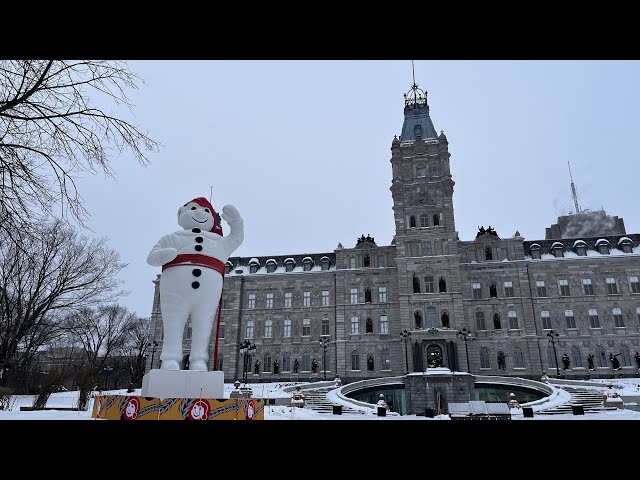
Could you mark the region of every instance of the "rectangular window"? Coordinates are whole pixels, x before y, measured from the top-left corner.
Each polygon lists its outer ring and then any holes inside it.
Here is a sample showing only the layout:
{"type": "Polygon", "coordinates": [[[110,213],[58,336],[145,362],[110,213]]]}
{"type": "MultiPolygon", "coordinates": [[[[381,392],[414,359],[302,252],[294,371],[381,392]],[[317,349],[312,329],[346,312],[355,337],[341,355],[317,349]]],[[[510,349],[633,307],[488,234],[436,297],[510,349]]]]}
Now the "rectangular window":
{"type": "Polygon", "coordinates": [[[565,310],[565,314],[566,328],[569,329],[575,329],[576,327],[575,318],[572,310],[567,309],[569,310],[565,310]]]}
{"type": "Polygon", "coordinates": [[[568,279],[560,279],[559,281],[560,295],[563,296],[570,296],[570,289],[568,279]]]}
{"type": "Polygon", "coordinates": [[[225,339],[225,322],[222,322],[220,323],[219,338],[223,339],[224,337],[225,339]]]}
{"type": "Polygon", "coordinates": [[[387,287],[385,286],[381,286],[378,288],[379,298],[379,303],[387,303],[387,287]]]}
{"type": "Polygon", "coordinates": [[[247,323],[246,328],[246,333],[245,338],[253,338],[254,328],[254,322],[251,320],[250,319],[247,323]]]}
{"type": "Polygon", "coordinates": [[[584,295],[592,296],[594,293],[592,282],[590,278],[584,278],[586,279],[582,279],[582,282],[584,291],[584,295]]]}
{"type": "Polygon", "coordinates": [[[267,293],[266,296],[266,308],[273,308],[274,296],[274,294],[272,293],[267,293]]]}
{"type": "Polygon", "coordinates": [[[512,310],[508,312],[509,329],[519,329],[519,325],[517,315],[518,314],[514,311],[512,310]]]}
{"type": "Polygon", "coordinates": [[[424,256],[428,256],[432,255],[432,243],[429,241],[422,241],[424,242],[420,242],[420,247],[421,255],[424,256]]]}
{"type": "Polygon", "coordinates": [[[597,310],[595,309],[589,309],[588,312],[590,324],[591,329],[592,328],[600,328],[600,324],[597,310]]]}
{"type": "Polygon", "coordinates": [[[380,334],[388,334],[389,332],[389,327],[388,316],[386,315],[381,315],[380,318],[380,334]]]}
{"type": "Polygon", "coordinates": [[[549,311],[543,310],[541,313],[542,327],[544,330],[548,330],[552,329],[551,321],[549,311]]]}
{"type": "Polygon", "coordinates": [[[613,277],[607,277],[606,279],[607,289],[607,293],[610,294],[617,294],[618,292],[617,288],[616,279],[613,277]]]}
{"type": "Polygon", "coordinates": [[[255,308],[255,304],[256,294],[254,293],[249,293],[248,296],[248,303],[247,307],[250,309],[254,309],[255,308]]]}
{"type": "Polygon", "coordinates": [[[474,249],[469,249],[471,250],[467,250],[467,259],[469,263],[474,262],[476,262],[476,253],[474,249]]]}
{"type": "Polygon", "coordinates": [[[310,336],[310,320],[309,318],[305,318],[304,320],[303,318],[302,336],[310,336]]]}
{"type": "Polygon", "coordinates": [[[356,258],[354,257],[350,257],[349,263],[350,267],[348,268],[355,269],[356,267],[356,258]]]}
{"type": "Polygon", "coordinates": [[[285,292],[284,297],[284,307],[287,308],[291,308],[292,306],[292,292],[285,292]]]}
{"type": "Polygon", "coordinates": [[[272,325],[273,325],[271,320],[267,320],[265,323],[265,330],[264,337],[267,338],[272,338],[272,325]]]}
{"type": "Polygon", "coordinates": [[[307,291],[303,292],[303,306],[306,307],[310,307],[311,305],[311,292],[307,291]]]}
{"type": "Polygon", "coordinates": [[[328,336],[330,335],[329,330],[330,329],[329,320],[328,318],[323,318],[322,321],[322,335],[324,336],[328,336]]]}
{"type": "Polygon", "coordinates": [[[479,283],[472,283],[473,297],[473,299],[479,300],[477,299],[482,299],[481,286],[481,284],[479,283]]]}
{"type": "Polygon", "coordinates": [[[617,327],[624,327],[624,322],[621,310],[620,308],[612,308],[612,313],[614,321],[614,326],[617,327]]]}
{"type": "Polygon", "coordinates": [[[285,319],[284,322],[284,329],[283,336],[286,337],[291,337],[292,335],[292,330],[291,325],[292,327],[291,320],[289,319],[285,319]]]}
{"type": "Polygon", "coordinates": [[[383,255],[378,255],[378,267],[381,268],[385,267],[385,256],[383,255]]]}
{"type": "Polygon", "coordinates": [[[507,253],[507,248],[505,247],[499,247],[498,250],[498,258],[500,261],[509,259],[508,258],[507,253]]]}
{"type": "Polygon", "coordinates": [[[638,276],[630,276],[629,278],[629,282],[631,293],[640,293],[640,284],[638,278],[638,276]]]}
{"type": "Polygon", "coordinates": [[[504,296],[507,297],[513,297],[514,295],[513,289],[513,285],[512,281],[506,281],[503,283],[504,289],[504,296]]]}
{"type": "Polygon", "coordinates": [[[475,315],[476,319],[476,329],[479,330],[484,330],[486,329],[485,322],[485,317],[484,312],[480,311],[476,311],[475,315]]]}
{"type": "Polygon", "coordinates": [[[435,293],[434,282],[434,277],[432,276],[426,276],[425,279],[425,293],[435,293]]]}
{"type": "Polygon", "coordinates": [[[330,304],[329,301],[329,290],[323,290],[322,293],[322,304],[323,306],[327,306],[330,304]]]}
{"type": "Polygon", "coordinates": [[[357,316],[352,316],[351,319],[351,335],[355,335],[359,334],[359,317],[357,316]]]}
{"type": "Polygon", "coordinates": [[[358,289],[356,288],[351,288],[350,291],[350,303],[353,304],[357,304],[358,302],[358,289]]]}
{"type": "Polygon", "coordinates": [[[537,296],[540,297],[547,297],[545,282],[544,280],[537,280],[536,282],[537,296]]]}

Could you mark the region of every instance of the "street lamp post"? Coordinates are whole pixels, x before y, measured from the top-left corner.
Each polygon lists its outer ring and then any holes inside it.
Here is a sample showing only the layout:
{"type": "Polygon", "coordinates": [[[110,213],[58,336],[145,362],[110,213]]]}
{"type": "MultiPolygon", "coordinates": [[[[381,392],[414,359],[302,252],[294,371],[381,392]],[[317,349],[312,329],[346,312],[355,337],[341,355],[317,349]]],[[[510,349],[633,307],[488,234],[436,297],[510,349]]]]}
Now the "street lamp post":
{"type": "Polygon", "coordinates": [[[323,350],[323,378],[325,382],[326,380],[326,351],[329,341],[329,335],[322,335],[320,341],[320,345],[322,346],[323,350]]]}
{"type": "Polygon", "coordinates": [[[250,360],[255,353],[257,348],[255,344],[253,344],[246,338],[239,346],[240,353],[243,357],[243,382],[246,386],[248,375],[248,369],[250,364],[250,360]]]}
{"type": "Polygon", "coordinates": [[[557,340],[556,337],[560,336],[559,335],[559,334],[553,330],[551,330],[546,334],[549,338],[549,340],[553,347],[554,355],[556,366],[557,374],[557,378],[560,378],[559,368],[556,349],[555,344],[557,340]]]}
{"type": "Polygon", "coordinates": [[[457,333],[460,339],[464,341],[465,347],[466,359],[467,365],[467,369],[468,373],[470,373],[470,369],[469,358],[467,342],[472,339],[472,335],[471,331],[467,331],[466,327],[461,330],[460,329],[457,333]]]}
{"type": "Polygon", "coordinates": [[[151,344],[151,342],[147,344],[147,347],[152,347],[152,352],[150,370],[152,370],[153,369],[155,353],[159,344],[154,340],[151,344]]]}
{"type": "Polygon", "coordinates": [[[401,338],[405,345],[405,358],[406,374],[410,373],[409,372],[408,361],[408,356],[407,345],[410,340],[411,332],[406,329],[405,329],[400,333],[401,337],[401,338]]]}

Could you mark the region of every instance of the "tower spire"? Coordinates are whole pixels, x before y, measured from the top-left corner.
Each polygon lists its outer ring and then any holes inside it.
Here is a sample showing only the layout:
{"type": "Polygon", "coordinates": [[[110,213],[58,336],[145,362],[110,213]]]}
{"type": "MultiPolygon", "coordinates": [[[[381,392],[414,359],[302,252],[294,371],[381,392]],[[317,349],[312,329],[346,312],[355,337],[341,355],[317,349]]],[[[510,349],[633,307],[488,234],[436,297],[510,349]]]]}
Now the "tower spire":
{"type": "Polygon", "coordinates": [[[575,208],[575,213],[579,213],[580,209],[578,201],[577,191],[573,180],[570,166],[570,162],[568,160],[568,165],[570,174],[571,184],[571,190],[575,208]]]}
{"type": "Polygon", "coordinates": [[[404,94],[405,102],[405,107],[410,106],[427,105],[427,92],[420,89],[415,79],[415,67],[413,59],[412,62],[412,76],[413,82],[411,88],[408,92],[404,94]]]}

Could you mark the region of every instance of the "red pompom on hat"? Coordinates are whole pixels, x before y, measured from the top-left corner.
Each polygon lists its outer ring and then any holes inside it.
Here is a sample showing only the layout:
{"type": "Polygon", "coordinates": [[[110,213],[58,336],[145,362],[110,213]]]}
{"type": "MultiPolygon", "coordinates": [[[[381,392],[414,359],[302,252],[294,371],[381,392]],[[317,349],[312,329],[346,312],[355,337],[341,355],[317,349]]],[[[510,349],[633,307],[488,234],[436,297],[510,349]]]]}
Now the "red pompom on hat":
{"type": "Polygon", "coordinates": [[[211,204],[206,198],[202,197],[198,197],[185,203],[183,206],[185,206],[191,203],[195,203],[204,208],[209,208],[212,213],[214,221],[214,225],[210,231],[218,234],[223,237],[223,232],[220,223],[220,217],[211,204]]]}

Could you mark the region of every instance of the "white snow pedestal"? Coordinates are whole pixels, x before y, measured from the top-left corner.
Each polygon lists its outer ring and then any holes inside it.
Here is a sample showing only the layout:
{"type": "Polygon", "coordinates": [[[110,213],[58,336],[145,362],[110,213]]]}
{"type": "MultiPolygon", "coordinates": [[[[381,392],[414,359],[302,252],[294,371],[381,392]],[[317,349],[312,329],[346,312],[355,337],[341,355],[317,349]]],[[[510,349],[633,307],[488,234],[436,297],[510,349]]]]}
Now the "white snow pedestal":
{"type": "Polygon", "coordinates": [[[209,371],[169,370],[153,369],[143,376],[142,389],[141,393],[143,397],[168,398],[197,398],[220,399],[224,398],[224,373],[221,371],[209,371]]]}

